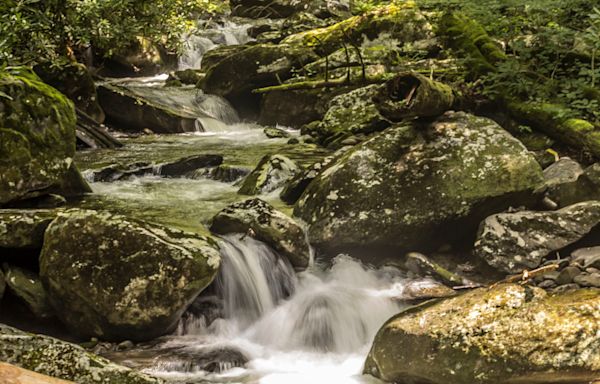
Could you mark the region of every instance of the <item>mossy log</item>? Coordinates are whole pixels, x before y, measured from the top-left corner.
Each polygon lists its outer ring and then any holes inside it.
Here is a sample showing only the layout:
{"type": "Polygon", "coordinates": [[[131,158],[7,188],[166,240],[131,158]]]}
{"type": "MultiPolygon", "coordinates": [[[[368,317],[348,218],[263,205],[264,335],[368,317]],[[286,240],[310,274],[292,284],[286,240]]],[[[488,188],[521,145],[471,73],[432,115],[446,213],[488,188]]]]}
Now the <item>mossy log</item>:
{"type": "Polygon", "coordinates": [[[560,105],[548,103],[522,102],[512,101],[507,103],[507,107],[511,116],[517,120],[522,121],[553,138],[561,141],[568,145],[581,149],[596,157],[600,157],[600,130],[591,123],[585,120],[572,117],[571,111],[567,108],[560,105]]]}
{"type": "Polygon", "coordinates": [[[506,60],[506,55],[496,42],[489,36],[485,30],[478,22],[459,12],[448,12],[442,16],[439,26],[438,34],[446,40],[446,45],[455,50],[463,54],[469,61],[466,63],[471,79],[475,79],[487,73],[495,71],[494,65],[499,62],[506,60]]]}
{"type": "Polygon", "coordinates": [[[285,44],[313,47],[319,55],[328,55],[340,48],[346,43],[361,43],[364,35],[372,38],[384,31],[393,31],[404,35],[408,38],[413,38],[414,33],[424,33],[423,28],[409,28],[419,17],[417,16],[418,10],[414,1],[407,1],[402,4],[391,4],[377,8],[367,13],[349,18],[330,26],[306,31],[289,36],[281,42],[285,44]],[[407,28],[411,31],[403,30],[407,28]]]}
{"type": "Polygon", "coordinates": [[[382,116],[392,121],[400,121],[406,118],[415,117],[430,117],[439,115],[452,108],[455,102],[455,95],[451,87],[445,84],[433,80],[417,73],[408,72],[400,74],[386,83],[374,98],[377,108],[382,116]]]}

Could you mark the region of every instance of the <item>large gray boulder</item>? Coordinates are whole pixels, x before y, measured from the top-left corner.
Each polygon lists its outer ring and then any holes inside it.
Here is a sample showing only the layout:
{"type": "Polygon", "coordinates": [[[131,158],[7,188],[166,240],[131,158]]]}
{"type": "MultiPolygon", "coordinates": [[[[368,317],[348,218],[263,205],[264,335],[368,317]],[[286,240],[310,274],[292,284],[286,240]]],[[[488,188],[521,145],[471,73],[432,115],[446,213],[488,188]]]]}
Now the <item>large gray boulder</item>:
{"type": "Polygon", "coordinates": [[[543,188],[545,196],[555,203],[559,207],[564,207],[575,203],[592,200],[600,200],[600,163],[596,163],[584,169],[576,162],[568,158],[562,158],[544,170],[545,182],[543,188]]]}
{"type": "Polygon", "coordinates": [[[600,290],[579,290],[549,296],[543,289],[510,284],[505,284],[490,288],[478,289],[444,301],[407,310],[390,319],[378,332],[363,371],[385,381],[401,384],[423,383],[440,384],[556,383],[586,383],[598,378],[600,367],[600,311],[594,310],[600,306],[600,290]]]}
{"type": "Polygon", "coordinates": [[[556,211],[546,211],[542,212],[526,211],[511,213],[500,213],[486,218],[481,224],[473,253],[484,260],[491,266],[503,272],[510,273],[518,273],[525,269],[533,269],[539,266],[545,257],[579,240],[591,231],[600,221],[600,201],[589,201],[566,207],[556,211]]]}
{"type": "Polygon", "coordinates": [[[106,212],[70,210],[64,213],[51,223],[47,230],[40,260],[40,274],[58,316],[73,332],[86,336],[93,336],[110,340],[148,340],[172,331],[183,312],[201,291],[213,281],[220,263],[220,255],[216,243],[208,237],[147,223],[106,212]]]}
{"type": "Polygon", "coordinates": [[[310,251],[303,228],[291,218],[279,211],[263,200],[256,198],[233,204],[220,211],[212,220],[211,231],[218,234],[241,233],[246,234],[250,231],[252,236],[272,247],[282,256],[288,259],[295,268],[301,270],[308,267],[310,259],[310,251]]]}
{"type": "Polygon", "coordinates": [[[89,353],[79,346],[46,336],[27,333],[0,323],[0,360],[42,374],[60,379],[73,381],[79,384],[104,384],[108,383],[123,384],[159,384],[163,381],[112,363],[106,359],[89,353]]]}
{"type": "Polygon", "coordinates": [[[314,179],[294,207],[294,214],[309,223],[311,242],[321,248],[336,251],[360,248],[393,247],[411,250],[434,247],[444,241],[453,240],[476,228],[483,218],[511,204],[521,204],[529,198],[529,193],[542,182],[542,169],[522,144],[491,120],[459,112],[446,114],[432,123],[405,123],[388,129],[364,143],[342,154],[314,179]]]}
{"type": "Polygon", "coordinates": [[[45,194],[45,190],[60,183],[71,165],[75,151],[75,127],[76,119],[73,104],[63,95],[53,88],[43,83],[30,69],[20,67],[8,70],[0,71],[0,131],[0,205],[16,200],[45,194]]]}

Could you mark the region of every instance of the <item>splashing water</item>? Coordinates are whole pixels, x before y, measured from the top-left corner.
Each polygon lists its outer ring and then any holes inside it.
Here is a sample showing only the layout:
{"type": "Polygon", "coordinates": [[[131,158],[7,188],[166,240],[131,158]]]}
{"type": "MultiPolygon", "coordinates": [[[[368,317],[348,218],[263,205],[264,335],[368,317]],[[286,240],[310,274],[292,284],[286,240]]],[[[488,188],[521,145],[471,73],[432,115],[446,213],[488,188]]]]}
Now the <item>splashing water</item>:
{"type": "Polygon", "coordinates": [[[296,276],[290,264],[261,242],[241,235],[228,235],[221,242],[223,265],[213,287],[222,305],[221,318],[210,322],[201,316],[188,318],[180,327],[179,333],[164,344],[162,348],[177,348],[187,355],[204,354],[208,351],[221,350],[238,351],[248,358],[246,366],[223,361],[214,374],[198,369],[190,369],[189,361],[172,361],[152,366],[147,372],[177,383],[211,382],[280,384],[297,383],[379,383],[375,378],[361,375],[362,365],[376,331],[390,317],[402,309],[390,292],[404,280],[399,274],[383,270],[370,269],[348,256],[338,256],[329,268],[314,266],[296,276]]]}

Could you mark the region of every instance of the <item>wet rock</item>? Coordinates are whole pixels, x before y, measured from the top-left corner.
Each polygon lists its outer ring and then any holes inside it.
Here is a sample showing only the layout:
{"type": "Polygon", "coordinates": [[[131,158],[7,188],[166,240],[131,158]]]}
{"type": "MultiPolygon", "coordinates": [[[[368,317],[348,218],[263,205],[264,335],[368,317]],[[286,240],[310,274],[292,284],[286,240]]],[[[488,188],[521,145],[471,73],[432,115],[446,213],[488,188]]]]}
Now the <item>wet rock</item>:
{"type": "Polygon", "coordinates": [[[104,112],[100,106],[98,100],[95,82],[85,66],[82,64],[70,62],[59,63],[53,62],[54,63],[47,62],[34,67],[35,72],[45,83],[50,85],[58,90],[66,96],[81,110],[98,122],[102,123],[105,117],[104,112]]]}
{"type": "Polygon", "coordinates": [[[549,280],[544,280],[536,286],[543,289],[548,289],[553,288],[557,286],[557,284],[555,281],[551,280],[547,279],[549,280]]]}
{"type": "Polygon", "coordinates": [[[595,268],[600,269],[600,247],[590,247],[588,248],[578,249],[571,254],[572,264],[577,266],[583,269],[591,268],[595,268]]]}
{"type": "Polygon", "coordinates": [[[558,294],[562,293],[575,291],[581,288],[578,284],[572,283],[571,284],[567,284],[558,286],[552,289],[551,292],[554,293],[558,294]]]}
{"type": "Polygon", "coordinates": [[[87,182],[83,177],[80,172],[76,165],[73,163],[69,168],[67,172],[64,176],[59,182],[57,186],[50,189],[49,192],[56,193],[66,197],[76,197],[81,196],[88,193],[92,193],[92,189],[87,182]]]}
{"type": "Polygon", "coordinates": [[[222,164],[223,157],[219,155],[204,154],[194,155],[162,163],[157,164],[146,162],[138,162],[130,164],[112,164],[99,169],[87,172],[87,177],[94,182],[112,182],[121,180],[125,180],[132,177],[147,175],[152,175],[175,178],[180,177],[192,177],[199,169],[216,167],[222,164]]]}
{"type": "Polygon", "coordinates": [[[239,233],[248,234],[250,230],[250,235],[270,246],[282,256],[287,258],[296,269],[304,269],[308,266],[310,258],[310,251],[303,228],[291,218],[281,212],[274,209],[271,205],[260,199],[256,198],[233,204],[218,213],[212,220],[211,231],[222,235],[233,233],[239,233]]]}
{"type": "Polygon", "coordinates": [[[221,45],[215,48],[208,51],[203,55],[201,64],[202,68],[202,71],[207,72],[214,66],[226,58],[236,53],[238,53],[248,48],[251,45],[240,44],[242,45],[221,45]]]}
{"type": "Polygon", "coordinates": [[[174,370],[180,372],[198,372],[199,370],[214,373],[220,373],[227,370],[238,367],[245,367],[249,360],[242,352],[233,348],[223,347],[221,348],[204,348],[197,350],[191,350],[181,349],[166,353],[162,353],[159,359],[160,363],[166,365],[170,370],[174,370]]]}
{"type": "Polygon", "coordinates": [[[98,90],[98,99],[109,120],[124,130],[136,132],[140,132],[145,128],[151,128],[154,133],[171,133],[194,132],[197,130],[196,119],[199,115],[183,109],[178,109],[167,105],[161,104],[140,94],[135,92],[135,88],[129,88],[113,84],[104,83],[99,85],[98,90]]]}
{"type": "Polygon", "coordinates": [[[231,2],[232,14],[236,16],[255,18],[286,18],[293,15],[295,13],[308,8],[311,1],[305,1],[301,2],[290,0],[232,0],[231,2]]]}
{"type": "Polygon", "coordinates": [[[573,281],[580,286],[585,287],[591,287],[600,288],[600,273],[583,273],[575,277],[573,281]]]}
{"type": "Polygon", "coordinates": [[[484,260],[491,266],[501,271],[509,273],[518,273],[525,269],[532,269],[538,267],[546,256],[571,244],[582,238],[594,228],[600,221],[600,201],[590,201],[569,206],[557,211],[540,212],[530,211],[497,214],[489,217],[482,222],[474,249],[474,255],[484,260]]]}
{"type": "Polygon", "coordinates": [[[426,250],[449,241],[454,241],[467,233],[473,233],[486,212],[491,213],[509,205],[528,201],[531,191],[542,182],[541,168],[523,145],[491,120],[458,112],[446,114],[432,123],[408,122],[388,129],[369,140],[352,148],[338,158],[310,184],[294,207],[294,214],[309,223],[311,242],[324,250],[335,252],[360,248],[388,247],[392,246],[407,250],[426,250]]]}
{"type": "Polygon", "coordinates": [[[147,223],[106,212],[69,210],[59,215],[46,230],[45,240],[40,259],[40,274],[58,316],[72,332],[86,336],[94,336],[107,340],[148,340],[172,331],[183,312],[193,300],[215,277],[220,261],[220,255],[216,244],[212,239],[195,234],[147,223]]]}
{"type": "Polygon", "coordinates": [[[279,128],[269,127],[268,127],[264,129],[264,131],[265,135],[269,138],[289,138],[290,134],[284,130],[279,128]]]}
{"type": "Polygon", "coordinates": [[[334,147],[340,147],[339,142],[352,135],[359,134],[368,134],[380,131],[390,126],[392,123],[382,116],[371,99],[379,93],[381,85],[369,85],[369,86],[357,89],[348,93],[337,96],[330,102],[328,110],[316,130],[311,132],[322,145],[334,147]]]}
{"type": "Polygon", "coordinates": [[[205,170],[201,172],[201,176],[210,178],[211,179],[228,183],[234,182],[239,180],[245,177],[250,173],[250,169],[232,166],[226,165],[221,165],[216,167],[205,170]]]}
{"type": "Polygon", "coordinates": [[[82,384],[107,383],[138,384],[159,384],[163,381],[115,364],[106,359],[87,352],[79,346],[46,336],[27,333],[5,325],[0,324],[0,360],[42,374],[82,384]]]}
{"type": "Polygon", "coordinates": [[[407,300],[425,300],[437,298],[444,298],[451,297],[456,295],[456,291],[438,282],[430,280],[416,280],[407,283],[402,293],[402,299],[407,300]]]}
{"type": "Polygon", "coordinates": [[[293,161],[282,155],[266,155],[261,160],[255,169],[246,177],[239,190],[238,193],[245,195],[253,195],[270,192],[282,186],[289,180],[301,171],[300,167],[293,161]]]}
{"type": "Polygon", "coordinates": [[[3,265],[5,273],[6,281],[6,285],[15,296],[24,303],[35,316],[39,318],[47,318],[52,317],[54,313],[45,290],[38,275],[28,270],[6,264],[3,265]]]}
{"type": "Polygon", "coordinates": [[[180,86],[182,84],[191,85],[195,85],[201,80],[202,76],[198,70],[190,69],[175,71],[169,74],[167,81],[166,80],[167,86],[171,82],[178,82],[180,86]]]}
{"type": "Polygon", "coordinates": [[[19,67],[0,71],[0,93],[9,96],[0,98],[0,173],[0,205],[16,200],[45,194],[45,190],[58,184],[71,166],[75,150],[75,125],[76,119],[73,105],[66,97],[50,86],[45,84],[29,69],[19,67]]]}
{"type": "Polygon", "coordinates": [[[378,332],[365,364],[364,372],[386,381],[400,383],[462,384],[475,383],[487,384],[510,382],[535,383],[586,382],[595,379],[600,366],[600,313],[594,309],[600,305],[600,290],[579,290],[551,295],[540,289],[505,283],[490,289],[479,289],[436,303],[408,309],[389,320],[378,332]]]}
{"type": "Polygon", "coordinates": [[[212,155],[208,154],[206,155],[196,155],[190,156],[170,162],[160,164],[156,167],[157,169],[156,173],[161,176],[170,177],[183,177],[190,174],[200,168],[215,167],[221,165],[223,161],[223,157],[219,155],[212,155]]]}
{"type": "Polygon", "coordinates": [[[0,210],[0,248],[14,248],[37,249],[41,248],[43,243],[44,233],[49,224],[56,217],[57,212],[53,210],[35,210],[13,209],[0,210]]]}

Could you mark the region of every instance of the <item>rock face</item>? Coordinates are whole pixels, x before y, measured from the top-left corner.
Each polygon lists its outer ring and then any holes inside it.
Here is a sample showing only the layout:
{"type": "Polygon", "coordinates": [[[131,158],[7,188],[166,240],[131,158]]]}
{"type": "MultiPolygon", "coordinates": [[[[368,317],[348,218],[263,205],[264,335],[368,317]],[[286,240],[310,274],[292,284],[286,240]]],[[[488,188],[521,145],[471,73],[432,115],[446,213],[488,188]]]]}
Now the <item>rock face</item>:
{"type": "Polygon", "coordinates": [[[300,46],[264,44],[259,44],[231,54],[210,68],[201,83],[202,89],[207,93],[222,96],[232,102],[237,109],[250,107],[246,105],[250,100],[256,99],[256,105],[251,106],[258,111],[260,100],[250,94],[252,90],[258,88],[276,84],[290,77],[293,69],[300,69],[305,64],[318,58],[311,49],[300,46]]]}
{"type": "Polygon", "coordinates": [[[514,285],[500,285],[491,289],[483,288],[434,304],[410,309],[390,319],[379,331],[367,359],[364,371],[386,381],[402,384],[415,383],[449,384],[590,382],[594,380],[600,367],[600,290],[579,290],[550,296],[540,289],[514,285]]]}
{"type": "Polygon", "coordinates": [[[5,210],[0,210],[0,248],[17,248],[34,249],[41,248],[43,243],[44,233],[49,224],[56,217],[57,212],[53,210],[33,210],[7,209],[5,210]]]}
{"type": "Polygon", "coordinates": [[[240,233],[246,234],[251,230],[254,237],[272,247],[282,256],[287,258],[296,269],[304,269],[309,266],[310,256],[310,251],[303,228],[292,219],[281,212],[274,209],[271,205],[260,199],[256,198],[233,204],[219,212],[212,220],[211,231],[219,234],[240,233]]]}
{"type": "Polygon", "coordinates": [[[199,235],[150,224],[105,212],[89,211],[66,211],[51,223],[46,232],[44,245],[40,259],[40,274],[58,316],[73,332],[87,336],[95,336],[108,340],[149,340],[172,330],[182,313],[192,301],[213,279],[219,266],[220,256],[215,242],[199,235]]]}
{"type": "Polygon", "coordinates": [[[282,155],[267,155],[261,159],[257,166],[245,179],[238,193],[246,195],[252,195],[270,192],[282,186],[284,183],[292,178],[301,171],[300,167],[292,160],[282,155]]]}
{"type": "Polygon", "coordinates": [[[294,214],[309,223],[311,242],[321,248],[327,248],[334,251],[359,247],[398,247],[409,250],[433,247],[439,242],[454,239],[470,230],[474,232],[480,221],[495,210],[517,202],[542,182],[541,168],[523,145],[491,120],[462,113],[447,113],[436,121],[423,125],[414,122],[395,126],[344,153],[335,160],[311,183],[295,206],[294,214]]]}
{"type": "Polygon", "coordinates": [[[11,201],[43,194],[44,190],[59,183],[70,167],[75,150],[75,127],[76,119],[73,105],[68,99],[53,88],[45,84],[30,70],[22,67],[0,72],[0,96],[0,101],[0,205],[11,201]]]}
{"type": "Polygon", "coordinates": [[[473,253],[483,259],[491,266],[501,271],[509,273],[518,273],[525,269],[532,269],[538,267],[546,256],[582,238],[594,228],[600,221],[600,201],[591,201],[576,204],[556,211],[537,212],[529,211],[497,214],[486,218],[481,225],[473,253]]]}
{"type": "Polygon", "coordinates": [[[66,380],[70,380],[80,384],[111,383],[134,384],[160,384],[162,381],[115,364],[103,358],[87,352],[79,346],[45,336],[26,333],[0,323],[0,360],[27,369],[46,375],[66,380]]]}
{"type": "Polygon", "coordinates": [[[53,311],[42,283],[38,275],[30,271],[17,267],[4,264],[4,268],[6,275],[6,282],[7,286],[29,309],[34,315],[40,318],[47,318],[53,316],[53,311]]]}

